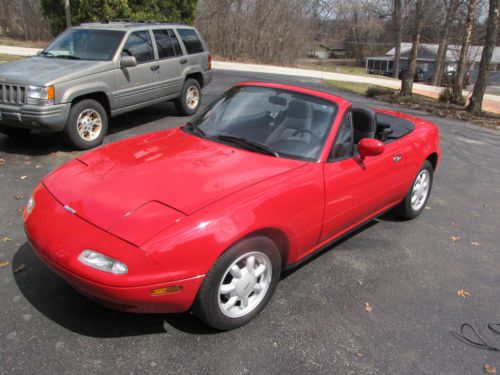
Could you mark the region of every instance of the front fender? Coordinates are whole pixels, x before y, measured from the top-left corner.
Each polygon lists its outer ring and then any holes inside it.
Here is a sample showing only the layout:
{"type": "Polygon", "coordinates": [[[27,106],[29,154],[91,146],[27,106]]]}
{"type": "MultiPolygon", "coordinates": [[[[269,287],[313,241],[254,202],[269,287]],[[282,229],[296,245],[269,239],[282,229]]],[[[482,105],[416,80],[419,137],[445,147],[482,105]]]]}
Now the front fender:
{"type": "Polygon", "coordinates": [[[170,280],[186,278],[207,273],[219,256],[233,244],[253,233],[267,229],[271,229],[284,235],[289,245],[284,260],[284,264],[293,263],[304,253],[317,245],[321,230],[324,206],[324,190],[322,165],[318,163],[307,163],[301,167],[247,188],[223,199],[188,216],[145,243],[142,248],[167,270],[170,280]]]}

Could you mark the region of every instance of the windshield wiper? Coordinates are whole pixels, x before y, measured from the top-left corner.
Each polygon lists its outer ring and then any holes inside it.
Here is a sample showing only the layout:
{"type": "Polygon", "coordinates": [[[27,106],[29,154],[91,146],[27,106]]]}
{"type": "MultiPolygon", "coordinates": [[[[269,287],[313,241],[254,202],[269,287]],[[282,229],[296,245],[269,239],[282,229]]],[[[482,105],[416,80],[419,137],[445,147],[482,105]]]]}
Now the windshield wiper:
{"type": "Polygon", "coordinates": [[[192,132],[199,135],[203,137],[206,137],[206,133],[201,129],[197,126],[191,122],[190,121],[186,123],[187,128],[192,132]]]}
{"type": "Polygon", "coordinates": [[[42,56],[46,56],[55,57],[55,55],[53,53],[45,51],[44,51],[40,52],[41,57],[42,56]]]}
{"type": "Polygon", "coordinates": [[[266,154],[274,156],[279,158],[280,157],[278,153],[269,147],[262,143],[241,137],[230,135],[225,134],[217,135],[217,139],[227,142],[234,143],[253,151],[257,151],[266,154]]]}
{"type": "Polygon", "coordinates": [[[54,57],[59,58],[61,58],[75,60],[80,60],[80,58],[76,56],[72,55],[58,55],[54,57]]]}

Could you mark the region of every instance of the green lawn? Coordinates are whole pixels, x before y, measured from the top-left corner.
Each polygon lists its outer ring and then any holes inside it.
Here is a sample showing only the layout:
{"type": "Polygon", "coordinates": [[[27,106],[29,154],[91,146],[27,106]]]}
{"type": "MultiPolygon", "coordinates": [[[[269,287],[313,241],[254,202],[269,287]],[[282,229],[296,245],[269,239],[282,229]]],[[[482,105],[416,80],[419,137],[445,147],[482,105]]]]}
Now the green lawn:
{"type": "Polygon", "coordinates": [[[24,58],[25,57],[12,55],[0,54],[0,64],[6,63],[7,62],[19,60],[24,58]]]}

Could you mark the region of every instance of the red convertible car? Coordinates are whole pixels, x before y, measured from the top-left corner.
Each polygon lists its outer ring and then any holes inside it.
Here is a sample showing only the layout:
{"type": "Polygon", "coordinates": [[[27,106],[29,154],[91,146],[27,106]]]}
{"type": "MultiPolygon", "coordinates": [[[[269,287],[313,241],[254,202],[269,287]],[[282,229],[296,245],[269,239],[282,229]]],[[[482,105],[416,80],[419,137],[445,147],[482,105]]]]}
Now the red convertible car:
{"type": "Polygon", "coordinates": [[[232,329],[247,323],[261,311],[271,298],[283,269],[292,267],[364,223],[394,207],[404,219],[414,218],[422,212],[430,193],[433,175],[440,157],[439,130],[431,123],[399,113],[354,106],[346,100],[328,93],[287,85],[247,81],[231,88],[182,127],[139,136],[99,148],[70,161],[44,178],[34,192],[23,213],[26,234],[34,250],[51,269],[84,295],[112,308],[132,312],[182,312],[191,309],[209,325],[222,330],[232,329]]]}

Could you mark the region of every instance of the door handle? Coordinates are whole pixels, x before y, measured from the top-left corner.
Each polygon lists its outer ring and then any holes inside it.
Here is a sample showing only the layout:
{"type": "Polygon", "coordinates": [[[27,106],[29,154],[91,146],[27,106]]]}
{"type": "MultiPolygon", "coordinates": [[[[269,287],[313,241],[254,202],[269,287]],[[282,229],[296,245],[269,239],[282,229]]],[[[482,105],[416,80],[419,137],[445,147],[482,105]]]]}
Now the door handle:
{"type": "Polygon", "coordinates": [[[159,65],[155,65],[150,67],[151,71],[157,71],[159,69],[159,65]]]}
{"type": "Polygon", "coordinates": [[[393,157],[393,161],[396,163],[400,161],[402,158],[402,156],[401,155],[397,155],[393,157]]]}
{"type": "Polygon", "coordinates": [[[187,63],[187,59],[182,59],[181,61],[180,59],[180,64],[186,64],[187,63]]]}

